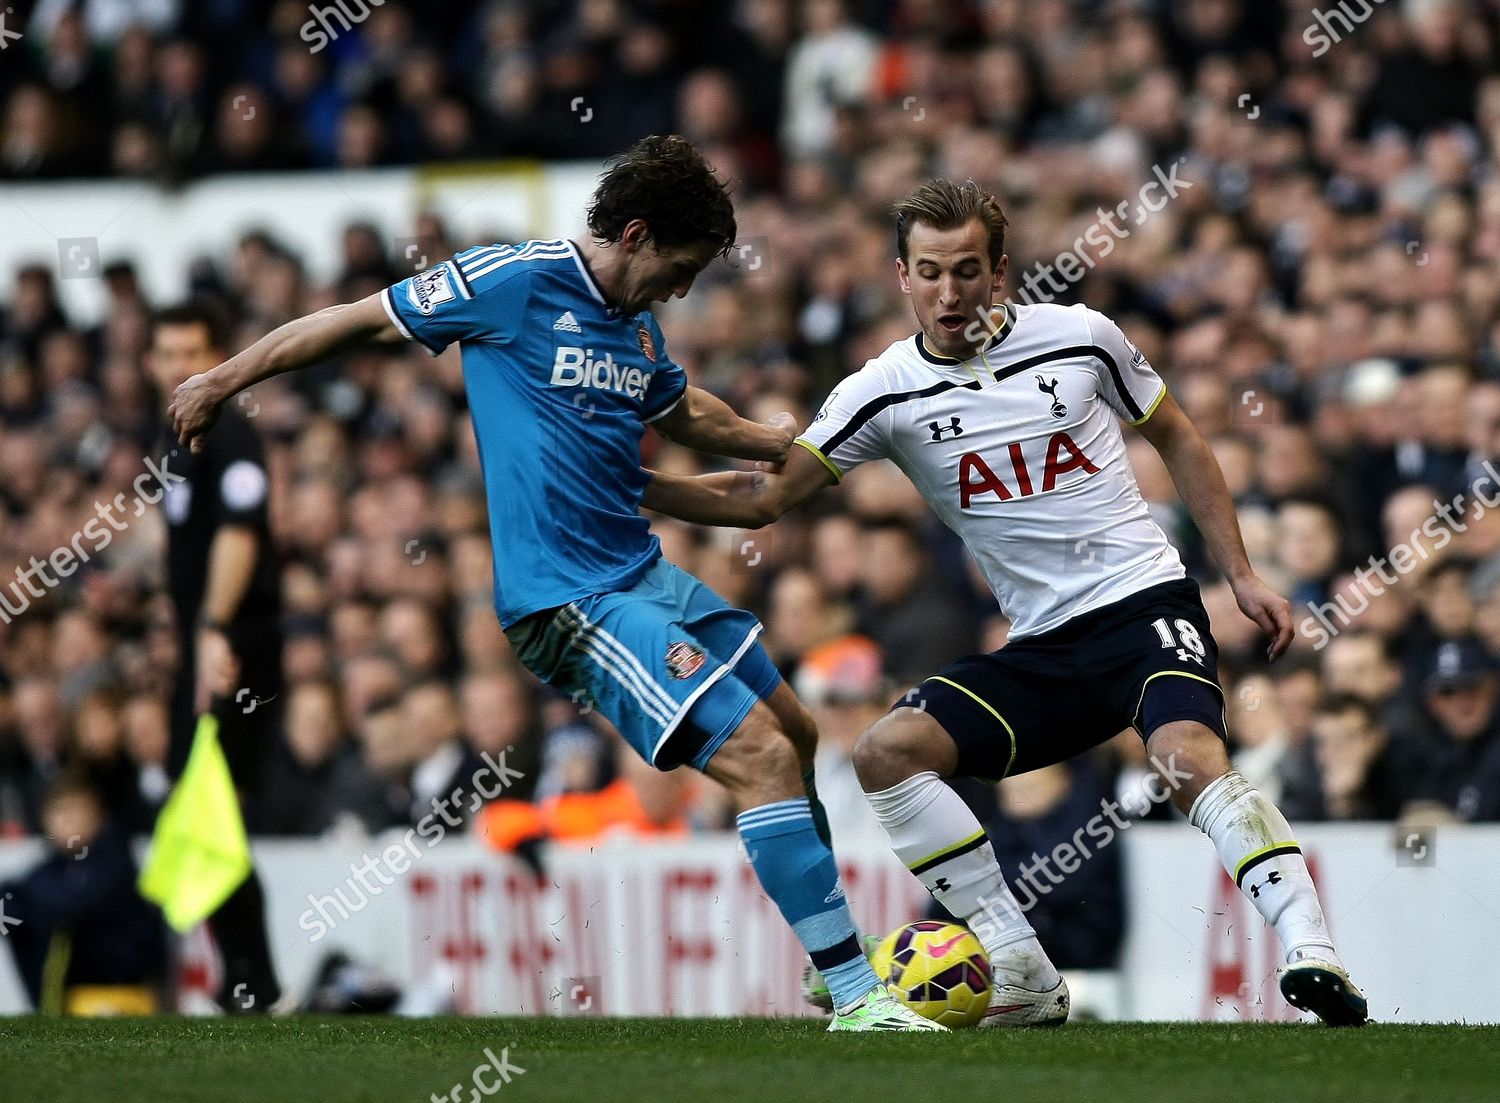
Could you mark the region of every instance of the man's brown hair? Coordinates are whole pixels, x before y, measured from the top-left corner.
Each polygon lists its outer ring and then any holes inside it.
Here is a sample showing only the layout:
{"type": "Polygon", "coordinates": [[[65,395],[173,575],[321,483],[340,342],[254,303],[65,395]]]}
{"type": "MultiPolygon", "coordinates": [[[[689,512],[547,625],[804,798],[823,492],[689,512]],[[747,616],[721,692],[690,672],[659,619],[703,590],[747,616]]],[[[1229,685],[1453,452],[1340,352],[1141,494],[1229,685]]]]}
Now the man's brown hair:
{"type": "Polygon", "coordinates": [[[937,230],[956,230],[977,218],[988,230],[988,254],[992,269],[998,267],[1003,252],[1008,221],[996,197],[971,179],[959,184],[939,177],[926,183],[894,206],[898,252],[902,260],[908,260],[908,242],[912,225],[921,223],[937,230]]]}

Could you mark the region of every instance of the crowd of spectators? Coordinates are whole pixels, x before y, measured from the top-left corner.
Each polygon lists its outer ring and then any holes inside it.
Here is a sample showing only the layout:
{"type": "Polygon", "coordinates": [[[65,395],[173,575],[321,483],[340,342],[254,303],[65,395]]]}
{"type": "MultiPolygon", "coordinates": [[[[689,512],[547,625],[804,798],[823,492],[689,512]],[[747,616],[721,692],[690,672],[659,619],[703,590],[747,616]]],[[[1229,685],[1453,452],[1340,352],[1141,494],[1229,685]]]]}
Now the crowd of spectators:
{"type": "MultiPolygon", "coordinates": [[[[374,6],[314,52],[300,3],[43,0],[0,66],[0,177],[155,176],[524,155],[598,157],[652,130],[686,133],[734,183],[743,252],[660,313],[670,356],[749,417],[791,409],[804,423],[838,379],[914,328],[895,278],[889,204],[931,174],[977,179],[1000,194],[1010,219],[1010,288],[1030,301],[1085,302],[1119,320],[1211,442],[1232,490],[1255,568],[1293,600],[1298,643],[1277,665],[1218,578],[1155,453],[1131,433],[1129,455],[1148,503],[1201,583],[1220,646],[1235,761],[1295,819],[1500,819],[1500,515],[1484,505],[1500,447],[1500,86],[1495,5],[1409,0],[1361,20],[1295,3],[924,0],[629,4],[615,0],[374,6]]],[[[730,809],[707,780],[638,771],[584,703],[555,698],[518,668],[491,610],[490,540],[456,348],[434,359],[417,347],[355,350],[336,363],[256,387],[256,425],[266,438],[287,622],[285,724],[251,830],[301,836],[409,825],[489,754],[525,776],[504,795],[538,802],[606,790],[625,825],[674,832],[728,827],[730,809]]],[[[765,621],[765,646],[814,707],[826,734],[820,769],[837,831],[874,831],[847,768],[853,738],[908,686],[963,653],[1002,646],[1008,624],[956,543],[894,467],[863,467],[813,505],[758,533],[710,531],[659,518],[665,555],[765,621]]],[[[175,661],[160,521],[149,508],[86,565],[22,607],[8,565],[0,579],[0,832],[36,834],[46,786],[71,766],[89,773],[126,830],[145,830],[166,789],[167,697],[175,661]]],[[[19,567],[64,545],[163,448],[161,405],[143,369],[151,311],[127,258],[113,258],[105,320],[89,327],[65,315],[46,263],[10,274],[0,317],[0,563],[19,567]]],[[[367,225],[349,226],[338,280],[310,282],[297,242],[248,231],[232,254],[200,259],[191,286],[233,313],[235,349],[297,315],[365,295],[400,277],[388,243],[367,225]]],[[[1001,802],[1038,819],[1065,805],[1080,779],[1102,790],[1133,784],[1143,751],[1128,733],[1078,769],[1057,772],[1001,802]]],[[[708,461],[648,436],[649,463],[705,471],[708,461]]],[[[430,213],[421,218],[428,256],[466,248],[430,213]]]]}

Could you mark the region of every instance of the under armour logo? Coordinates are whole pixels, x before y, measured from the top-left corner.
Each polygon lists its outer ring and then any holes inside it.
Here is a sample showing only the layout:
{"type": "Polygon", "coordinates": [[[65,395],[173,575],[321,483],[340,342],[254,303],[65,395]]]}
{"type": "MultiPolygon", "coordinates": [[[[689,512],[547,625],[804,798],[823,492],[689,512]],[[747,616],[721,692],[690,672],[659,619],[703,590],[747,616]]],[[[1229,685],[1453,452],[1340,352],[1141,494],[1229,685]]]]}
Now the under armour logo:
{"type": "Polygon", "coordinates": [[[951,888],[950,882],[945,878],[938,878],[935,882],[933,888],[933,892],[948,892],[951,888]]]}
{"type": "Polygon", "coordinates": [[[1279,884],[1282,879],[1281,875],[1274,871],[1269,873],[1265,882],[1251,885],[1251,898],[1258,899],[1260,890],[1263,885],[1268,886],[1279,884]]]}
{"type": "Polygon", "coordinates": [[[928,423],[927,427],[931,433],[931,442],[941,442],[944,438],[944,434],[950,434],[955,437],[962,436],[964,432],[960,426],[960,420],[959,416],[953,416],[950,420],[949,424],[945,426],[936,421],[928,423]]]}
{"type": "Polygon", "coordinates": [[[1057,398],[1056,389],[1058,385],[1058,379],[1054,377],[1049,383],[1040,375],[1036,377],[1040,391],[1050,395],[1052,399],[1050,414],[1055,418],[1064,418],[1067,413],[1067,407],[1057,398]]]}

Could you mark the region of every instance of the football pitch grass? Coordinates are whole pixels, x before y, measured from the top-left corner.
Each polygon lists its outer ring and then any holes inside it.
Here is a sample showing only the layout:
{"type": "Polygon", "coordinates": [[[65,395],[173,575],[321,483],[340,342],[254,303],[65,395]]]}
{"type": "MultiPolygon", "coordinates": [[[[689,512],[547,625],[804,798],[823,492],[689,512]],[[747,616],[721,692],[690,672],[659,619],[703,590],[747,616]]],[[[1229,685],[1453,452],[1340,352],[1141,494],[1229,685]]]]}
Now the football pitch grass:
{"type": "Polygon", "coordinates": [[[1072,1024],[1055,1031],[967,1031],[946,1035],[828,1035],[818,1020],[615,1020],[583,1019],[294,1017],[281,1019],[0,1019],[0,1100],[91,1103],[422,1103],[447,1097],[457,1103],[484,1098],[473,1087],[473,1069],[487,1062],[486,1048],[511,1069],[508,1084],[489,1072],[480,1079],[497,1100],[744,1103],[871,1103],[875,1101],[1170,1103],[1177,1100],[1270,1103],[1372,1103],[1493,1101],[1500,1097],[1500,1027],[1381,1025],[1338,1031],[1312,1025],[1072,1024]]]}

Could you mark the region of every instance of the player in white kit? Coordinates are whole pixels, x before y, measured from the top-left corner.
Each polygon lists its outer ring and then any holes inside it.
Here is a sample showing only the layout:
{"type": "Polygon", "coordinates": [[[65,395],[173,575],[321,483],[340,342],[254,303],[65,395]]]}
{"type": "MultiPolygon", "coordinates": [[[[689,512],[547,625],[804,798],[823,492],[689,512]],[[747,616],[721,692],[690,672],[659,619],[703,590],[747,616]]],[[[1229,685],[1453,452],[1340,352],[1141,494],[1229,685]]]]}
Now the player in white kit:
{"type": "Polygon", "coordinates": [[[1128,463],[1120,421],[1128,421],[1156,448],[1242,610],[1270,637],[1268,657],[1277,658],[1293,639],[1289,603],[1256,577],[1247,559],[1232,502],[1213,454],[1142,354],[1106,316],[1082,306],[997,306],[1006,272],[1005,218],[996,199],[976,184],[933,180],[896,206],[898,273],[921,328],[842,380],[801,437],[783,471],[686,477],[655,474],[644,506],[696,523],[754,527],[769,523],[869,459],[894,460],[973,554],[1013,627],[1001,650],[959,659],[911,691],[859,739],[853,758],[862,786],[899,856],[940,902],[970,925],[989,953],[997,982],[985,1025],[1058,1025],[1067,1019],[1069,994],[1007,886],[981,825],[943,778],[962,775],[998,779],[1070,758],[1132,726],[1140,733],[1178,808],[1211,839],[1230,876],[1277,932],[1287,956],[1280,987],[1288,1000],[1333,1025],[1363,1025],[1367,1003],[1342,966],[1298,844],[1280,811],[1230,766],[1217,651],[1199,593],[1142,498],[1128,463]]]}

